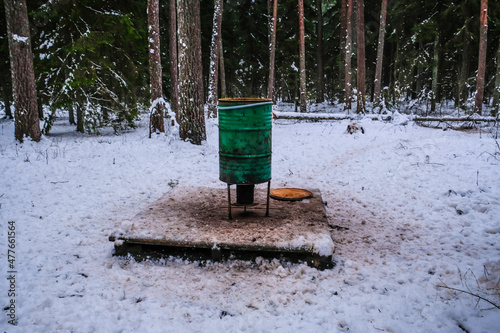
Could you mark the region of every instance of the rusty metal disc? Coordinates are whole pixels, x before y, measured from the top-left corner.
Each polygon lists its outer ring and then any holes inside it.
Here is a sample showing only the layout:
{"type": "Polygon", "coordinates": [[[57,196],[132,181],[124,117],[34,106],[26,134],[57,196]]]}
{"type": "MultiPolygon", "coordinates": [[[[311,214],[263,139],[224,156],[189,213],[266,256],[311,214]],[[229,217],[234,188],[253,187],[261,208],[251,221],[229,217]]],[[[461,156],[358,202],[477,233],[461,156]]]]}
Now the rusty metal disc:
{"type": "Polygon", "coordinates": [[[305,199],[310,198],[313,196],[312,192],[311,192],[307,190],[295,188],[277,188],[279,189],[275,189],[270,192],[270,197],[276,200],[291,201],[299,201],[305,199]]]}

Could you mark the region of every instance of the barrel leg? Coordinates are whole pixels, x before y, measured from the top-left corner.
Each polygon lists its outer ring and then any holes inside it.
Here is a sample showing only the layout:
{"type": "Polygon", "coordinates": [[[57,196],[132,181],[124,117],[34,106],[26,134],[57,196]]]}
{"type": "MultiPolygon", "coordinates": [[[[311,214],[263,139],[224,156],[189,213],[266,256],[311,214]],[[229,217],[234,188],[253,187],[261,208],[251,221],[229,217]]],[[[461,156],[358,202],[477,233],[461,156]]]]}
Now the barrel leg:
{"type": "Polygon", "coordinates": [[[271,183],[270,179],[268,182],[267,195],[266,211],[266,215],[264,216],[268,217],[269,215],[269,209],[270,193],[270,181],[271,183]]]}
{"type": "Polygon", "coordinates": [[[228,200],[228,219],[230,220],[232,219],[231,206],[231,201],[230,188],[230,184],[227,184],[227,188],[228,196],[227,194],[228,200]]]}

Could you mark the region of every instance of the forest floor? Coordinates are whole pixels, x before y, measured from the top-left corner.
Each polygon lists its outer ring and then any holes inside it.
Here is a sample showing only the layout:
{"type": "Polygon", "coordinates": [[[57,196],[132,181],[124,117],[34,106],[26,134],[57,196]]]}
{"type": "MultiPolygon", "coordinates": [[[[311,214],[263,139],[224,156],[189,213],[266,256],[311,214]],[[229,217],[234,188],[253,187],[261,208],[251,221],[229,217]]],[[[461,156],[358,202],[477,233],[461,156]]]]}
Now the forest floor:
{"type": "Polygon", "coordinates": [[[275,119],[273,127],[272,187],[294,187],[320,190],[326,209],[335,246],[334,269],[318,270],[307,265],[260,259],[256,261],[194,262],[173,258],[141,262],[113,255],[114,244],[108,241],[109,235],[130,225],[133,217],[175,187],[226,188],[218,178],[218,129],[216,120],[207,120],[207,140],[200,147],[182,141],[173,136],[155,135],[149,140],[146,120],[140,122],[138,128],[118,135],[104,133],[99,136],[77,134],[64,118],[57,119],[51,134],[38,143],[27,140],[23,144],[15,143],[13,121],[0,120],[0,328],[7,332],[424,332],[500,332],[500,152],[494,127],[470,132],[424,128],[399,116],[388,122],[359,119],[366,133],[346,134],[348,120],[313,122],[275,119]],[[8,228],[15,229],[15,255],[8,257],[8,228]],[[9,324],[11,313],[15,313],[16,327],[9,324]],[[15,296],[8,293],[14,286],[15,296]],[[14,299],[15,309],[9,308],[14,299]]]}

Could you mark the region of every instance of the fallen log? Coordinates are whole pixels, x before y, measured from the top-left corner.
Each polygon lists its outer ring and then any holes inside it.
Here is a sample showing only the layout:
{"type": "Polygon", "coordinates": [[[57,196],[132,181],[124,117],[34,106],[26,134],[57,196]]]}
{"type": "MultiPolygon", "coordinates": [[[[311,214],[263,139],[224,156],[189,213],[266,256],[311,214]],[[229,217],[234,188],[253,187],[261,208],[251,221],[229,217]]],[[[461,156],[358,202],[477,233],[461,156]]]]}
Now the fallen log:
{"type": "Polygon", "coordinates": [[[275,119],[285,119],[304,120],[311,121],[334,120],[359,120],[361,116],[361,118],[369,118],[373,120],[379,120],[379,119],[387,121],[392,119],[390,115],[366,114],[365,115],[357,114],[332,113],[305,113],[289,112],[273,111],[274,116],[272,117],[275,119]]]}
{"type": "MultiPolygon", "coordinates": [[[[273,111],[273,119],[283,119],[306,120],[311,121],[334,120],[359,120],[360,117],[375,120],[379,120],[388,121],[392,120],[392,115],[386,114],[382,115],[376,114],[367,114],[363,115],[357,114],[331,113],[305,113],[289,112],[273,111]]],[[[408,116],[410,120],[417,122],[439,122],[443,123],[450,122],[499,122],[500,118],[490,117],[482,117],[475,115],[474,116],[454,117],[432,117],[408,116]]]]}
{"type": "Polygon", "coordinates": [[[416,116],[412,118],[410,118],[410,119],[417,122],[423,122],[427,121],[432,122],[497,122],[500,120],[499,118],[491,117],[420,117],[416,116]]]}

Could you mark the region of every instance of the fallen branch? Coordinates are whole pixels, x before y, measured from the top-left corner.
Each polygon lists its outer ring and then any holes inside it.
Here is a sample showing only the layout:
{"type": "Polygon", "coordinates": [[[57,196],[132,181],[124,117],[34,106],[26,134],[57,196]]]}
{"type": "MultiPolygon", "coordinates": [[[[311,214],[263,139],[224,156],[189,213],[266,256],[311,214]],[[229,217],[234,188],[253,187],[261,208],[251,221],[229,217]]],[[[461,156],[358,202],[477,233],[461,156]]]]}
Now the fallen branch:
{"type": "MultiPolygon", "coordinates": [[[[273,119],[286,119],[307,120],[311,121],[332,120],[354,120],[359,119],[360,115],[358,114],[352,114],[352,115],[341,113],[306,113],[290,112],[274,111],[273,114],[274,114],[273,119]]],[[[362,116],[365,118],[370,118],[373,120],[379,120],[379,116],[383,120],[391,120],[391,116],[389,115],[367,114],[362,116]]]]}
{"type": "Polygon", "coordinates": [[[496,304],[493,302],[479,295],[472,292],[451,287],[450,287],[446,285],[436,285],[437,288],[443,288],[458,292],[465,293],[472,296],[484,301],[494,306],[495,308],[500,309],[500,305],[496,304]]]}
{"type": "Polygon", "coordinates": [[[422,117],[416,116],[411,119],[414,121],[445,122],[498,122],[500,119],[493,117],[422,117]]]}

